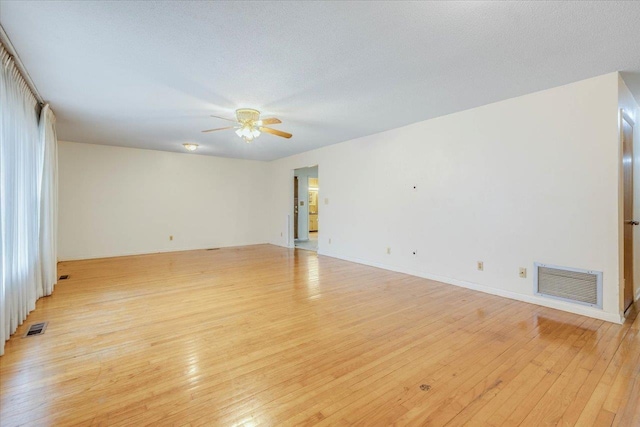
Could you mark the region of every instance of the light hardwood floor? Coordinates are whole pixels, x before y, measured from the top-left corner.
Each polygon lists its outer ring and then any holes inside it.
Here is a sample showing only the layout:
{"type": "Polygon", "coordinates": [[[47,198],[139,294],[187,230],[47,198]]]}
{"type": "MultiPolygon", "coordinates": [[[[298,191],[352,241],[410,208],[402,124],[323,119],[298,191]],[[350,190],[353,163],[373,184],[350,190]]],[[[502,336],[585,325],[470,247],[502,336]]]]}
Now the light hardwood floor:
{"type": "Polygon", "coordinates": [[[423,279],[317,255],[313,252],[260,245],[207,251],[195,251],[61,263],[58,273],[71,275],[69,280],[60,282],[52,296],[39,300],[37,308],[7,344],[5,356],[0,358],[0,423],[3,427],[18,425],[330,425],[460,425],[487,426],[596,425],[640,426],[640,319],[619,325],[476,292],[423,279]],[[46,320],[50,322],[44,336],[21,339],[28,324],[46,320]]]}

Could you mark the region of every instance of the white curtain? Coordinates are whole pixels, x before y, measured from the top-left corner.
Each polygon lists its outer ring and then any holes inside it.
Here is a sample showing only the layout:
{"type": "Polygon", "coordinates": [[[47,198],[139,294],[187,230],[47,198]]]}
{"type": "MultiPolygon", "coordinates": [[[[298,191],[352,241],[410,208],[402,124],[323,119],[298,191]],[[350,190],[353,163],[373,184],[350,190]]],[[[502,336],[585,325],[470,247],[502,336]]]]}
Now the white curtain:
{"type": "Polygon", "coordinates": [[[55,128],[55,116],[47,103],[43,108],[40,114],[40,143],[42,147],[43,158],[41,163],[42,167],[40,194],[40,245],[41,285],[37,291],[38,298],[50,295],[57,281],[57,209],[58,193],[57,154],[57,140],[55,128]]]}
{"type": "Polygon", "coordinates": [[[55,238],[55,203],[56,182],[55,149],[55,133],[52,129],[54,122],[52,117],[46,118],[50,111],[46,108],[42,131],[39,126],[39,105],[18,70],[13,60],[4,48],[0,46],[0,265],[0,355],[4,354],[4,343],[33,309],[38,296],[50,294],[55,280],[55,264],[50,264],[55,258],[55,243],[50,240],[55,238]]]}

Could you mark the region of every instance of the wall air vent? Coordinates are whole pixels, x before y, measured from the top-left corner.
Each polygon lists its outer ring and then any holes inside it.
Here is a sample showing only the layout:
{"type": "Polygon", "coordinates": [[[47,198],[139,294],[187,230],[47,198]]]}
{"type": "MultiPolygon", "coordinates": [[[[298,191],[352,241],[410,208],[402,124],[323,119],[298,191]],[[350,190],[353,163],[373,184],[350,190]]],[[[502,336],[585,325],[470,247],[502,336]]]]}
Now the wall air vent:
{"type": "Polygon", "coordinates": [[[602,308],[602,272],[555,266],[546,264],[534,263],[534,293],[537,295],[589,306],[598,308],[602,308]]]}

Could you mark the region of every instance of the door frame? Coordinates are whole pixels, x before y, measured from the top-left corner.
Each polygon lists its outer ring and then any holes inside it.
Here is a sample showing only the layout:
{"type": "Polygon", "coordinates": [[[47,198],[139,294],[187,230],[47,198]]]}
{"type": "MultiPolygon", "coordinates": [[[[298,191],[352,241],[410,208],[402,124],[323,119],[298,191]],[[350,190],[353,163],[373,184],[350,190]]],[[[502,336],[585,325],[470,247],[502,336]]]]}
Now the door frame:
{"type": "MultiPolygon", "coordinates": [[[[632,130],[632,140],[631,145],[632,159],[635,160],[634,148],[635,123],[631,116],[622,109],[619,109],[619,163],[620,167],[619,174],[619,265],[620,279],[619,296],[620,312],[626,318],[635,301],[636,294],[635,289],[638,285],[633,283],[633,278],[630,285],[632,288],[632,303],[627,309],[625,306],[625,291],[627,287],[625,276],[625,241],[624,243],[626,221],[624,209],[625,202],[624,173],[624,122],[631,126],[632,130]]],[[[638,190],[634,188],[632,194],[632,210],[633,208],[633,200],[638,190]]],[[[637,264],[632,267],[632,279],[636,269],[639,267],[637,264]]],[[[639,249],[633,247],[633,234],[631,242],[633,253],[639,249]]],[[[632,185],[634,179],[633,174],[636,164],[632,165],[632,185]]],[[[632,211],[632,216],[637,213],[632,211]]]]}

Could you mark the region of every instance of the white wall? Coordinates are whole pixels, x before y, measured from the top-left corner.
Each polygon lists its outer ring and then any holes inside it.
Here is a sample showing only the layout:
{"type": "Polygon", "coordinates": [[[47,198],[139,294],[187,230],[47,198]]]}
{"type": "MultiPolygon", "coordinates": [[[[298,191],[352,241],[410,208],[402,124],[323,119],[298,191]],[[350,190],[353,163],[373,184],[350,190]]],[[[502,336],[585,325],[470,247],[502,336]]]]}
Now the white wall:
{"type": "MultiPolygon", "coordinates": [[[[639,121],[640,117],[640,107],[629,90],[622,78],[620,76],[618,82],[619,98],[618,107],[626,113],[634,123],[634,142],[633,146],[634,160],[633,176],[634,186],[634,220],[640,220],[640,125],[639,121]]],[[[634,262],[634,294],[636,300],[640,299],[640,226],[633,227],[634,260],[638,260],[634,262]]],[[[619,244],[621,261],[623,260],[623,230],[621,227],[619,244]]],[[[622,215],[623,203],[622,188],[620,188],[620,220],[622,223],[625,219],[622,215]]],[[[621,304],[623,297],[623,284],[621,280],[621,304]]],[[[623,272],[623,263],[621,262],[620,268],[623,272]]],[[[622,140],[621,132],[619,136],[621,142],[622,140]]],[[[622,145],[620,149],[622,152],[622,145]]]]}
{"type": "Polygon", "coordinates": [[[267,223],[264,215],[267,185],[267,164],[262,162],[221,158],[205,156],[66,142],[59,142],[59,260],[90,258],[263,243],[267,241],[267,223]],[[175,240],[169,241],[169,235],[173,235],[175,240]]]}
{"type": "Polygon", "coordinates": [[[319,253],[425,277],[613,321],[620,321],[618,230],[618,73],[613,73],[572,84],[516,98],[365,137],[275,161],[270,164],[272,180],[269,204],[273,208],[270,215],[271,243],[287,246],[286,217],[291,214],[293,169],[315,164],[319,165],[322,185],[322,235],[319,241],[319,253]],[[563,266],[604,271],[604,309],[600,310],[533,296],[532,268],[535,261],[563,266]],[[518,277],[518,267],[527,267],[529,274],[525,280],[518,277]],[[476,271],[476,263],[484,261],[484,272],[476,271]]]}

